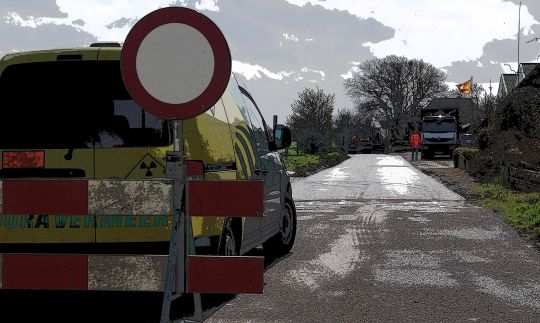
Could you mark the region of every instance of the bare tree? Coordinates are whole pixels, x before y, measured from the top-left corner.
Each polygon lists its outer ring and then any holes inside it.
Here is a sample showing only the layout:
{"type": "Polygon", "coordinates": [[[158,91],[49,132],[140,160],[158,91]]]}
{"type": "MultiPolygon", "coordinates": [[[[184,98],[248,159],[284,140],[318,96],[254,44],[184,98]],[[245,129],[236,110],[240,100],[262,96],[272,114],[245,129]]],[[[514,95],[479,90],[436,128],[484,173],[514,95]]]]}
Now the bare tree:
{"type": "Polygon", "coordinates": [[[326,93],[317,87],[316,89],[311,89],[307,88],[299,93],[299,97],[291,104],[292,114],[287,117],[287,123],[293,131],[293,135],[298,142],[300,148],[310,153],[317,153],[320,149],[325,147],[330,143],[332,130],[332,117],[334,106],[335,95],[326,93]]]}
{"type": "Polygon", "coordinates": [[[346,92],[351,98],[361,113],[370,114],[393,139],[401,139],[407,135],[408,128],[419,114],[419,109],[431,99],[442,93],[446,92],[448,88],[444,82],[446,77],[444,73],[432,65],[421,60],[391,55],[381,59],[377,58],[364,61],[359,67],[359,71],[354,73],[351,79],[346,80],[344,85],[346,92]]]}

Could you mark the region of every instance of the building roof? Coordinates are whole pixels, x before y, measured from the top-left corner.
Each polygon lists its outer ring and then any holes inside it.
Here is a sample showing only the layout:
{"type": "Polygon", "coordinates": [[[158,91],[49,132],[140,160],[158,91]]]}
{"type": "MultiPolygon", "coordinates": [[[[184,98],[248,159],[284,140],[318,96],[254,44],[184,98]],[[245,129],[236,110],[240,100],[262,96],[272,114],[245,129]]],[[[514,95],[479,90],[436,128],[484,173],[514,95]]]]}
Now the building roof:
{"type": "Polygon", "coordinates": [[[469,108],[470,106],[475,105],[471,98],[433,98],[426,107],[422,108],[422,110],[426,110],[457,109],[469,108]]]}
{"type": "Polygon", "coordinates": [[[467,123],[471,123],[474,117],[477,112],[475,112],[476,108],[475,104],[471,98],[436,98],[432,99],[426,107],[422,108],[421,115],[426,116],[438,112],[444,114],[448,114],[456,116],[460,115],[459,116],[460,121],[464,124],[467,123]]]}
{"type": "Polygon", "coordinates": [[[540,64],[536,63],[535,63],[529,71],[529,72],[525,74],[525,78],[522,80],[518,86],[521,87],[528,86],[533,84],[537,86],[540,85],[540,64]]]}
{"type": "Polygon", "coordinates": [[[508,92],[515,88],[517,84],[517,74],[513,73],[511,74],[502,74],[502,77],[504,84],[506,92],[508,92]]]}
{"type": "Polygon", "coordinates": [[[528,76],[532,70],[533,70],[538,66],[540,66],[540,63],[521,63],[521,69],[524,75],[524,78],[528,76]]]}

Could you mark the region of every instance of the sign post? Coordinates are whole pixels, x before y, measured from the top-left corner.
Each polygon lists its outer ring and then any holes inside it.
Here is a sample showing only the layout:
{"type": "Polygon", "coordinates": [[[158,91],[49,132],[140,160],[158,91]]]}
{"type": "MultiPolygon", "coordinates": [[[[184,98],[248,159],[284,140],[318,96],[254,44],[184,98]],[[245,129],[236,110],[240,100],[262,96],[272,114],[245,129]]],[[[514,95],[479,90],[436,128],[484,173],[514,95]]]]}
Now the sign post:
{"type": "Polygon", "coordinates": [[[190,251],[194,246],[190,215],[203,216],[263,216],[263,183],[259,181],[234,181],[224,182],[198,181],[187,184],[183,147],[182,120],[195,117],[210,109],[222,96],[229,82],[231,71],[231,56],[226,40],[217,26],[207,17],[193,10],[179,7],[170,7],[157,10],[142,18],[128,34],[121,53],[121,72],[126,89],[137,104],[147,111],[162,119],[175,120],[175,150],[167,153],[166,177],[173,181],[173,225],[170,244],[161,322],[169,322],[171,301],[187,292],[193,292],[195,308],[194,320],[203,321],[200,292],[212,292],[231,293],[239,292],[262,293],[264,261],[262,257],[219,257],[195,256],[190,251]],[[238,199],[250,193],[256,203],[241,203],[238,199]],[[232,190],[240,194],[220,194],[232,190]],[[210,210],[204,207],[212,204],[217,207],[210,210]],[[244,206],[240,211],[237,205],[244,206]]]}

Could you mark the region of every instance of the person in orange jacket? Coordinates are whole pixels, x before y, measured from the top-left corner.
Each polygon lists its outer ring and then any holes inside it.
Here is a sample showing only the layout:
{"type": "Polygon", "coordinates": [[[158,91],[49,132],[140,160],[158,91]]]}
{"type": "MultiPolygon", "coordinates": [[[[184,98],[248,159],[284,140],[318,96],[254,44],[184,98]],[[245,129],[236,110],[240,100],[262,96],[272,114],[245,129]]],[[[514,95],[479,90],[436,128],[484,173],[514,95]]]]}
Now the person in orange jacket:
{"type": "Polygon", "coordinates": [[[412,160],[418,160],[418,153],[420,148],[421,140],[421,136],[419,132],[415,131],[411,134],[410,139],[410,144],[412,151],[412,160]]]}

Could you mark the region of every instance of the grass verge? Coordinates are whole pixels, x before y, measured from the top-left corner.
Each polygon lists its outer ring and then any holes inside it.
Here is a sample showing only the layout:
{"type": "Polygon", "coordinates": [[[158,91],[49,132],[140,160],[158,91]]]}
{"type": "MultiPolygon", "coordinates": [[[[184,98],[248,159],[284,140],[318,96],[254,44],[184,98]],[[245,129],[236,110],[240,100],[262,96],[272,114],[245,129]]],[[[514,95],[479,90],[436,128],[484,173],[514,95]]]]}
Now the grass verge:
{"type": "Polygon", "coordinates": [[[305,177],[327,168],[332,167],[340,163],[349,158],[347,154],[337,149],[330,151],[324,152],[316,155],[312,154],[308,154],[296,155],[294,149],[292,153],[289,149],[289,155],[285,157],[286,170],[294,172],[294,177],[305,177]]]}
{"type": "Polygon", "coordinates": [[[503,215],[507,222],[513,227],[518,229],[530,237],[538,241],[540,240],[540,192],[526,193],[519,193],[511,191],[499,183],[491,183],[487,184],[482,184],[475,187],[471,190],[472,195],[480,199],[483,206],[494,210],[503,215]]]}

